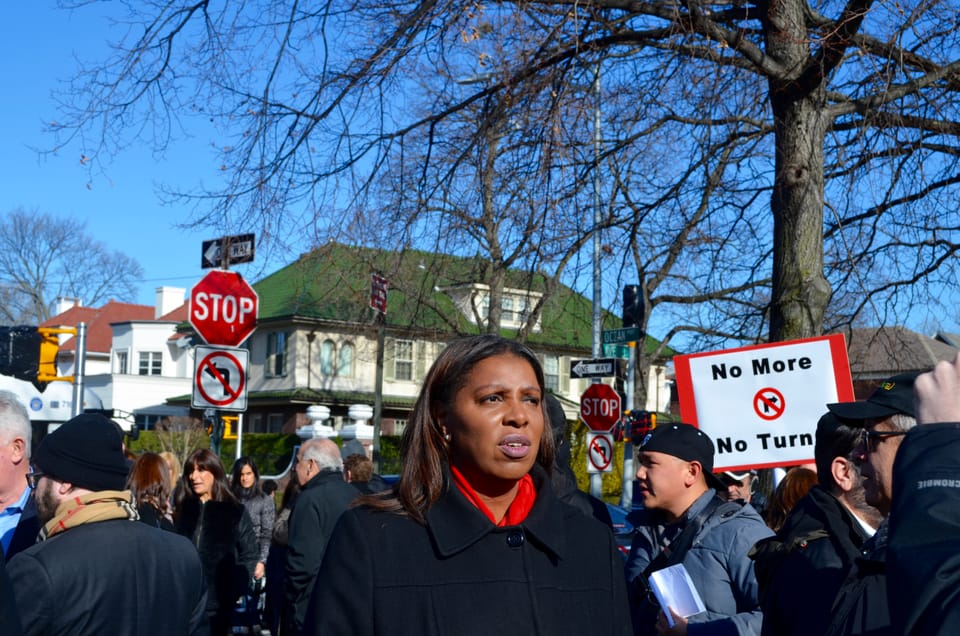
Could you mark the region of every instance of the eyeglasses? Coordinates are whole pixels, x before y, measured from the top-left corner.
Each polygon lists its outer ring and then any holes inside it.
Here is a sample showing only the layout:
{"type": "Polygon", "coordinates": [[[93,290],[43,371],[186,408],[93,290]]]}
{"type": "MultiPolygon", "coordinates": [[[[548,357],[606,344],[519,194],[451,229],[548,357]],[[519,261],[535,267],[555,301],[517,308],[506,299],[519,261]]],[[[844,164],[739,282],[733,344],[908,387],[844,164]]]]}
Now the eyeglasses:
{"type": "Polygon", "coordinates": [[[46,476],[46,473],[31,471],[25,475],[28,486],[32,489],[37,489],[37,484],[40,478],[46,476]]]}
{"type": "Polygon", "coordinates": [[[884,431],[868,430],[864,432],[864,439],[867,452],[874,452],[879,442],[889,437],[896,437],[903,436],[907,434],[905,431],[884,431]]]}

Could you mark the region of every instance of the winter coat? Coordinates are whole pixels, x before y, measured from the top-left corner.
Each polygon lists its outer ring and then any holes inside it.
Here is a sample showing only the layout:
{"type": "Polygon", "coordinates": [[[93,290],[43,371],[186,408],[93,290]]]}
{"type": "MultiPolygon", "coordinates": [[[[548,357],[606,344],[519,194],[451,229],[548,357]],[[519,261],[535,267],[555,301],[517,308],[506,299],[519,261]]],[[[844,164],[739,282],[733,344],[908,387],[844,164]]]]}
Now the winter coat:
{"type": "Polygon", "coordinates": [[[240,501],[246,509],[252,521],[254,533],[258,542],[258,562],[265,564],[268,556],[276,514],[276,510],[273,498],[261,493],[247,498],[240,497],[240,501]]]}
{"type": "Polygon", "coordinates": [[[609,529],[556,499],[545,473],[536,467],[533,474],[537,497],[527,518],[518,526],[496,527],[453,486],[428,509],[425,526],[406,516],[360,507],[345,512],[335,531],[321,569],[307,615],[304,635],[373,636],[395,635],[438,636],[489,636],[578,634],[596,636],[631,634],[621,560],[609,529]]]}
{"type": "Polygon", "coordinates": [[[8,576],[5,563],[0,560],[0,634],[7,636],[22,636],[23,632],[12,585],[8,576]]]}
{"type": "MultiPolygon", "coordinates": [[[[682,561],[703,601],[707,611],[689,618],[688,635],[695,636],[702,634],[760,634],[762,617],[759,605],[758,588],[753,562],[748,556],[749,549],[758,541],[773,534],[751,505],[734,502],[727,502],[722,504],[706,519],[682,561]]],[[[657,537],[662,527],[658,525],[654,511],[643,511],[638,515],[630,516],[637,528],[626,565],[626,580],[634,586],[645,569],[660,553],[657,537]]],[[[692,520],[715,496],[715,491],[709,489],[692,504],[685,517],[692,520]]]]}
{"type": "Polygon", "coordinates": [[[285,614],[284,619],[286,628],[283,633],[299,634],[313,586],[325,556],[327,545],[337,521],[350,504],[360,493],[355,487],[344,481],[342,473],[336,470],[324,470],[312,478],[301,489],[290,517],[286,561],[285,614]]]}
{"type": "Polygon", "coordinates": [[[195,497],[188,497],[183,500],[175,523],[177,532],[191,539],[200,556],[208,586],[208,600],[207,609],[210,613],[231,611],[240,595],[246,590],[258,557],[258,548],[251,521],[243,506],[232,501],[209,501],[202,503],[195,497]]]}
{"type": "Polygon", "coordinates": [[[207,634],[205,581],[202,566],[196,551],[185,538],[136,521],[108,520],[70,528],[14,556],[6,566],[15,591],[25,635],[86,636],[92,634],[115,636],[155,636],[207,634]]]}
{"type": "Polygon", "coordinates": [[[825,636],[901,636],[892,628],[887,597],[886,555],[886,538],[889,524],[885,521],[870,540],[864,543],[861,556],[857,558],[841,587],[830,611],[831,619],[829,629],[825,632],[825,636]]]}
{"type": "Polygon", "coordinates": [[[830,611],[837,593],[858,556],[867,536],[861,525],[832,494],[815,485],[808,494],[796,504],[776,536],[760,541],[751,552],[759,585],[763,620],[762,635],[767,636],[806,636],[825,633],[831,618],[830,611]]]}
{"type": "Polygon", "coordinates": [[[917,426],[907,434],[897,453],[893,475],[894,498],[892,503],[888,550],[888,599],[895,633],[905,635],[960,635],[960,423],[945,423],[917,426]]]}

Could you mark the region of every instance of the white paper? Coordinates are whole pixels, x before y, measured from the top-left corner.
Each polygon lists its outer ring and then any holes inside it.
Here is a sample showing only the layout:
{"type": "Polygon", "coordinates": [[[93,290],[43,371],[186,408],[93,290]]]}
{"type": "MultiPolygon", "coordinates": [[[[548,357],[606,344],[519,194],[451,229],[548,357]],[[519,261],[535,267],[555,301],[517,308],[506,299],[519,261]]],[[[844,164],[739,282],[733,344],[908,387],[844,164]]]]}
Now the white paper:
{"type": "Polygon", "coordinates": [[[649,580],[649,586],[654,592],[667,619],[669,627],[673,627],[674,623],[672,616],[667,607],[685,618],[704,612],[706,609],[696,587],[682,563],[679,563],[651,573],[649,580]]]}

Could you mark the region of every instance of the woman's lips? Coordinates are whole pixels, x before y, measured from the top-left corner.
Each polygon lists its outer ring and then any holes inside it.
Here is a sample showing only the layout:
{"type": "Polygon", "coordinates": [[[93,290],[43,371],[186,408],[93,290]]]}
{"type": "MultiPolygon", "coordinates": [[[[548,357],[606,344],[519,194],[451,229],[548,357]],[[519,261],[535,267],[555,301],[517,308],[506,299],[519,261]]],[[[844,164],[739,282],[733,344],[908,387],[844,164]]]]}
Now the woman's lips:
{"type": "Polygon", "coordinates": [[[531,449],[531,442],[528,437],[521,435],[508,435],[499,442],[498,447],[504,454],[513,459],[521,459],[527,456],[531,449]]]}

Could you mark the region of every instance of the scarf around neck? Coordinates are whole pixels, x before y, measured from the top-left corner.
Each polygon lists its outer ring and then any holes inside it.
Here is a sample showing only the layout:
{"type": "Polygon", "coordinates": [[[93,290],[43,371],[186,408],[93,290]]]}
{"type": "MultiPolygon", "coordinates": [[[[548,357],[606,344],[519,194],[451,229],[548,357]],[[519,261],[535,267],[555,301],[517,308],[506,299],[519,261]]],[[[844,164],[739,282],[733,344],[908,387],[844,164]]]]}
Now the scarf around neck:
{"type": "Polygon", "coordinates": [[[139,515],[132,501],[132,493],[128,490],[123,491],[99,491],[77,496],[61,502],[57,507],[53,518],[44,525],[39,534],[38,541],[42,541],[74,527],[86,524],[115,519],[139,520],[139,515]]]}
{"type": "Polygon", "coordinates": [[[520,479],[516,496],[510,505],[504,516],[498,523],[493,514],[483,502],[479,495],[462,474],[455,466],[449,466],[457,487],[467,500],[486,516],[495,526],[502,527],[519,525],[526,519],[536,500],[536,489],[531,476],[527,473],[520,479]]]}

